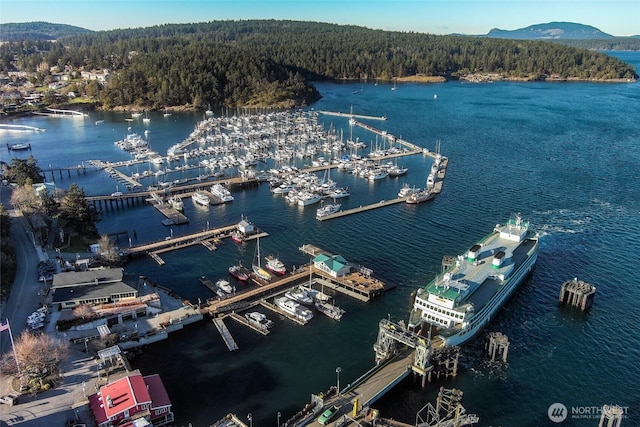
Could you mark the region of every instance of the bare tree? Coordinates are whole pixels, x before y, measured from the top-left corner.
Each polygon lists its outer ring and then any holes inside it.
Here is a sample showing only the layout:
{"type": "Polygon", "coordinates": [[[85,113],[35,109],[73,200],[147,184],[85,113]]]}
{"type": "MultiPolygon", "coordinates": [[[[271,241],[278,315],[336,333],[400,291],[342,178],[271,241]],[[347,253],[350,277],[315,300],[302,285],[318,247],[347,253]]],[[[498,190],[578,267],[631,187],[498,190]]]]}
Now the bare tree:
{"type": "Polygon", "coordinates": [[[38,195],[31,184],[18,187],[13,190],[11,197],[11,201],[12,205],[22,210],[30,210],[28,211],[36,210],[41,207],[42,203],[42,199],[38,195]]]}
{"type": "Polygon", "coordinates": [[[118,251],[115,246],[113,242],[109,236],[105,234],[102,234],[98,242],[100,246],[100,254],[106,261],[111,262],[115,262],[119,260],[119,256],[118,251]]]}
{"type": "Polygon", "coordinates": [[[68,343],[60,339],[54,338],[47,334],[33,333],[29,331],[23,331],[15,341],[15,358],[14,352],[10,351],[2,355],[0,362],[0,368],[4,374],[17,374],[19,365],[21,374],[41,379],[48,375],[58,373],[60,363],[65,359],[68,354],[69,348],[68,343]]]}
{"type": "Polygon", "coordinates": [[[94,311],[92,307],[86,304],[82,304],[73,309],[72,313],[76,318],[80,317],[84,320],[85,320],[92,317],[94,313],[94,311]]]}

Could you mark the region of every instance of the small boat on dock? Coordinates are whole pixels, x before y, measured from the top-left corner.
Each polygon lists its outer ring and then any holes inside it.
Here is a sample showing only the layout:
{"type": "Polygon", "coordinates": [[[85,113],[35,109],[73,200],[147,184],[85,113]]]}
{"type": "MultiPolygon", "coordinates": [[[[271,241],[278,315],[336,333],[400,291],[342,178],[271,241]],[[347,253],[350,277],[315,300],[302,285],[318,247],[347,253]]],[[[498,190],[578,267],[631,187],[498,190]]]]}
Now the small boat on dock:
{"type": "Polygon", "coordinates": [[[15,144],[11,145],[7,144],[7,149],[11,151],[30,150],[31,148],[31,144],[17,143],[19,144],[15,144]]]}
{"type": "Polygon", "coordinates": [[[288,314],[299,320],[306,322],[313,318],[313,312],[305,307],[304,307],[299,303],[285,296],[281,297],[274,298],[274,304],[288,314]]]}

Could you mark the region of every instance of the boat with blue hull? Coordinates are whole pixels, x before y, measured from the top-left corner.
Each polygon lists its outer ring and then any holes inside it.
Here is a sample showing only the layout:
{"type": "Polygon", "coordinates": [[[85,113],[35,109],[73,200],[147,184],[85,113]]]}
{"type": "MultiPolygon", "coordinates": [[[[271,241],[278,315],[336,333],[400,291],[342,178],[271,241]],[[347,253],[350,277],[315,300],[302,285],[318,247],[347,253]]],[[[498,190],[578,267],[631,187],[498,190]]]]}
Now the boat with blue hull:
{"type": "Polygon", "coordinates": [[[432,325],[445,346],[460,345],[474,337],[496,314],[517,289],[532,269],[537,259],[538,243],[538,235],[532,231],[529,224],[517,215],[503,225],[497,224],[493,232],[471,247],[466,254],[460,255],[439,275],[423,288],[418,289],[409,320],[409,326],[414,328],[424,324],[432,325]]]}

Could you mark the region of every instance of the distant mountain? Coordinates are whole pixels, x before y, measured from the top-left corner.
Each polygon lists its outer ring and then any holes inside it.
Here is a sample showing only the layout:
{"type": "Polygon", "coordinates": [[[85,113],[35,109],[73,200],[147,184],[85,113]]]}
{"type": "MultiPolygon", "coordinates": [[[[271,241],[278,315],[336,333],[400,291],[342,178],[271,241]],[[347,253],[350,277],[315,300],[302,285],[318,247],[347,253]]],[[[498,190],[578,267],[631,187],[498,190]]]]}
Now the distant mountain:
{"type": "Polygon", "coordinates": [[[574,40],[579,39],[581,40],[613,38],[614,36],[603,32],[592,26],[582,24],[566,22],[551,22],[542,24],[532,25],[528,27],[514,30],[508,30],[494,29],[490,30],[486,37],[512,39],[535,40],[566,40],[570,39],[574,40]]]}
{"type": "Polygon", "coordinates": [[[0,41],[18,41],[27,39],[38,40],[55,40],[61,37],[69,35],[74,35],[84,33],[92,33],[93,31],[84,28],[63,24],[58,24],[43,22],[31,22],[27,23],[12,23],[0,24],[0,41]]]}

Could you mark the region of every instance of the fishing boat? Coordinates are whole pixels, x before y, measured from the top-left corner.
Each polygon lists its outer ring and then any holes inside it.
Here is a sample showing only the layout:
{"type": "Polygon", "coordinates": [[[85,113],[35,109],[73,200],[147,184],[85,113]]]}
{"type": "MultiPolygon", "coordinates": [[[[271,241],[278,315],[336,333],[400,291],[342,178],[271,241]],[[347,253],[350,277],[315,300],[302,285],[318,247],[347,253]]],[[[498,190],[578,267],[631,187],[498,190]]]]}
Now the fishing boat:
{"type": "Polygon", "coordinates": [[[229,190],[221,184],[217,183],[213,185],[212,186],[210,190],[213,195],[224,202],[230,202],[234,200],[234,198],[231,194],[229,190]]]}
{"type": "Polygon", "coordinates": [[[209,206],[210,202],[210,200],[207,194],[203,192],[194,192],[192,196],[192,199],[196,204],[204,206],[209,206]]]}
{"type": "Polygon", "coordinates": [[[271,280],[272,277],[270,273],[263,268],[262,268],[261,264],[260,245],[259,238],[258,236],[256,247],[256,255],[255,257],[256,263],[252,264],[252,269],[254,274],[260,279],[267,281],[271,280]]]}
{"type": "Polygon", "coordinates": [[[273,321],[269,320],[265,314],[258,312],[250,312],[245,314],[245,318],[250,322],[261,326],[267,329],[269,329],[274,325],[273,321]]]}
{"type": "Polygon", "coordinates": [[[537,259],[538,243],[538,235],[531,230],[529,222],[525,222],[519,214],[503,224],[496,225],[491,233],[475,244],[464,254],[458,256],[452,264],[427,285],[417,290],[416,296],[409,321],[409,326],[415,328],[425,323],[435,328],[435,332],[446,346],[461,345],[476,335],[493,318],[521,284],[533,268],[537,259]]]}
{"type": "Polygon", "coordinates": [[[340,210],[341,204],[333,203],[335,204],[324,204],[324,201],[321,205],[321,207],[317,209],[316,214],[316,218],[321,218],[326,216],[337,212],[340,210]]]}
{"type": "Polygon", "coordinates": [[[423,190],[410,194],[405,201],[405,202],[409,204],[416,204],[431,200],[435,197],[435,193],[430,190],[423,190]]]}
{"type": "Polygon", "coordinates": [[[405,183],[401,189],[398,193],[398,198],[408,197],[412,195],[421,191],[421,189],[414,186],[410,187],[408,183],[405,183]]]}
{"type": "Polygon", "coordinates": [[[275,305],[281,309],[288,314],[302,321],[307,322],[313,318],[313,312],[305,307],[301,306],[301,304],[285,296],[281,297],[276,297],[274,300],[275,305]]]}
{"type": "Polygon", "coordinates": [[[244,242],[244,237],[243,233],[238,230],[237,230],[232,233],[231,238],[234,242],[239,243],[239,244],[244,242]]]}
{"type": "Polygon", "coordinates": [[[228,268],[228,272],[231,276],[240,281],[244,281],[246,282],[249,278],[248,274],[246,273],[244,268],[240,265],[233,265],[228,268]]]}
{"type": "Polygon", "coordinates": [[[285,295],[286,297],[304,305],[312,305],[314,301],[311,297],[303,288],[299,287],[294,287],[286,292],[285,295]]]}
{"type": "Polygon", "coordinates": [[[265,257],[266,263],[265,267],[270,271],[279,275],[283,275],[287,273],[286,267],[282,261],[277,257],[270,255],[265,257]]]}

